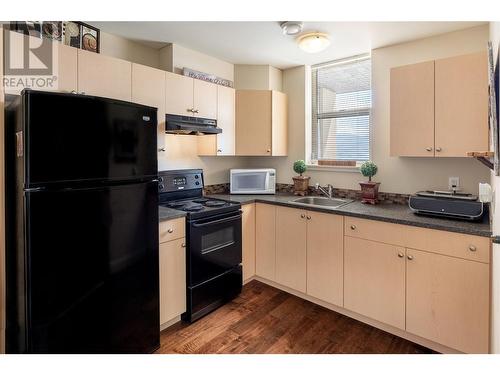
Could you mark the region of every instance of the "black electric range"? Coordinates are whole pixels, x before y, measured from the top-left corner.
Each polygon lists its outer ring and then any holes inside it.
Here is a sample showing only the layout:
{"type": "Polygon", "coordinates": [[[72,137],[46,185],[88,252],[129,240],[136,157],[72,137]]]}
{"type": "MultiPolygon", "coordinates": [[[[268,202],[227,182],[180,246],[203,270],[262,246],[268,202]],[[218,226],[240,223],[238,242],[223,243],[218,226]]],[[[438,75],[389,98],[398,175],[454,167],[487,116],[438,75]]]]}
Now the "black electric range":
{"type": "Polygon", "coordinates": [[[197,320],[235,297],[241,292],[242,284],[242,248],[241,207],[239,203],[203,197],[203,171],[199,169],[185,169],[159,172],[159,201],[161,206],[186,211],[186,226],[187,310],[182,316],[183,320],[191,322],[197,320]]]}

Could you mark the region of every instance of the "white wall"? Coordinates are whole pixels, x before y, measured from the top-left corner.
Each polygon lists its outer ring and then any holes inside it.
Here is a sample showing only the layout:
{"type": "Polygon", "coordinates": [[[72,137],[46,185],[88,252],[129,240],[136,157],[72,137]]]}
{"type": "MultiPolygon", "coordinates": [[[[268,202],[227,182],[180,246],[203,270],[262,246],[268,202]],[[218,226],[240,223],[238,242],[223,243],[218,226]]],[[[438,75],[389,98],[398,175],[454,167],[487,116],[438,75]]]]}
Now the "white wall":
{"type": "Polygon", "coordinates": [[[152,48],[116,35],[115,35],[100,31],[100,53],[106,55],[153,67],[158,68],[160,65],[160,54],[158,49],[152,48]]]}
{"type": "Polygon", "coordinates": [[[200,52],[186,48],[177,44],[171,44],[172,51],[173,67],[173,72],[178,73],[182,73],[182,69],[185,67],[207,73],[213,74],[219,77],[234,81],[234,65],[230,63],[200,52]]]}
{"type": "MultiPolygon", "coordinates": [[[[500,354],[500,245],[494,243],[492,254],[492,265],[491,269],[492,273],[492,290],[491,294],[492,298],[492,321],[491,351],[494,353],[500,354]]],[[[493,233],[496,235],[500,235],[500,190],[500,178],[491,173],[491,183],[494,193],[494,201],[492,204],[492,214],[493,219],[492,223],[493,233]]],[[[495,61],[497,60],[500,38],[500,22],[490,22],[490,39],[493,45],[495,61]]]]}
{"type": "Polygon", "coordinates": [[[234,76],[235,88],[238,90],[273,90],[282,91],[283,79],[283,71],[270,65],[252,65],[238,64],[234,66],[234,76]]]}
{"type": "MultiPolygon", "coordinates": [[[[389,98],[390,68],[397,66],[457,55],[475,52],[486,48],[489,33],[487,25],[378,49],[372,51],[372,79],[373,99],[372,122],[372,158],[380,167],[375,180],[381,182],[381,192],[410,193],[423,189],[448,189],[448,176],[459,176],[462,187],[468,192],[477,193],[479,182],[489,181],[489,170],[475,160],[464,158],[441,159],[437,158],[398,158],[389,156],[389,145],[390,117],[389,98]]],[[[305,138],[310,134],[304,130],[310,125],[310,114],[305,115],[310,104],[310,84],[304,82],[311,77],[304,67],[300,67],[283,71],[283,91],[288,94],[289,104],[289,126],[290,136],[288,157],[271,159],[257,158],[251,161],[251,165],[277,168],[277,181],[283,183],[291,183],[293,174],[292,165],[294,160],[306,158],[305,138]]],[[[311,176],[311,183],[319,182],[323,184],[329,183],[340,188],[359,189],[358,182],[364,178],[358,173],[310,170],[306,173],[311,176]]]]}

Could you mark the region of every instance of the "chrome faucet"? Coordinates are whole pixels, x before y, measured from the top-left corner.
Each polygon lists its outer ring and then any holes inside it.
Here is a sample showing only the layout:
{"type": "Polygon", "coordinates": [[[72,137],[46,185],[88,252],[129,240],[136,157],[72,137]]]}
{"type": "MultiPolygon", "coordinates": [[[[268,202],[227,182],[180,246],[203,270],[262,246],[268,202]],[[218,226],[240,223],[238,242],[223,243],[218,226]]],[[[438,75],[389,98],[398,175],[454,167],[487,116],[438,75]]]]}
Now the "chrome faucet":
{"type": "Polygon", "coordinates": [[[333,198],[333,187],[331,184],[327,184],[327,189],[329,190],[325,190],[325,188],[321,187],[319,183],[316,183],[315,186],[317,190],[318,190],[326,196],[331,199],[333,198]]]}

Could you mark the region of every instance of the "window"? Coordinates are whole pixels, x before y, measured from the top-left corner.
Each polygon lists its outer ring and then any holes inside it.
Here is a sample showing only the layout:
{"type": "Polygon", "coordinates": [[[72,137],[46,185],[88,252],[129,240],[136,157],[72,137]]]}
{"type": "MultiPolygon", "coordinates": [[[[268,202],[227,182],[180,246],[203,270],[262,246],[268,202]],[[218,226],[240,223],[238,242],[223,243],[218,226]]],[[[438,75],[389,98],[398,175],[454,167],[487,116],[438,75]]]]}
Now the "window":
{"type": "Polygon", "coordinates": [[[322,165],[354,166],[359,162],[370,160],[370,122],[371,100],[371,61],[369,56],[361,56],[354,58],[346,59],[312,67],[312,132],[311,163],[322,165]]]}

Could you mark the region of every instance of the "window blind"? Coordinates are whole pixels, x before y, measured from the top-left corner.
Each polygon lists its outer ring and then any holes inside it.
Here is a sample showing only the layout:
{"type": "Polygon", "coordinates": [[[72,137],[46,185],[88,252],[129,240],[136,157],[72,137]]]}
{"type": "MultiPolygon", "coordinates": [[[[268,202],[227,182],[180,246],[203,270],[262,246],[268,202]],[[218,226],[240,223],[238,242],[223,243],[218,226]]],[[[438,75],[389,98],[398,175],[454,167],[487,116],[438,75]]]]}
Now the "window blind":
{"type": "Polygon", "coordinates": [[[357,161],[365,161],[370,159],[370,122],[371,100],[371,61],[368,55],[355,58],[320,65],[312,67],[312,151],[311,158],[313,163],[319,160],[357,161]]]}

